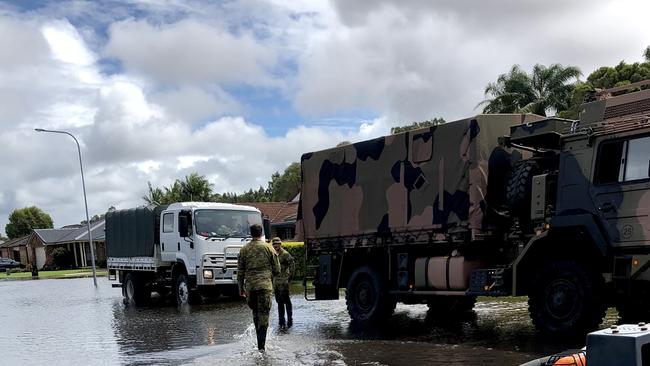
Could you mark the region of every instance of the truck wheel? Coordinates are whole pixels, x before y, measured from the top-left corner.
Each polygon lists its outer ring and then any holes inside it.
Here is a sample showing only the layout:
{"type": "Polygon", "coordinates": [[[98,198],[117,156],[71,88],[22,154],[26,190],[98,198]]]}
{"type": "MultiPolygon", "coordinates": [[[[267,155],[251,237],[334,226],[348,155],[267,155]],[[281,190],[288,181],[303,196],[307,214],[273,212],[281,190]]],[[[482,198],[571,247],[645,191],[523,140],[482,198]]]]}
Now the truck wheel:
{"type": "Polygon", "coordinates": [[[532,180],[534,175],[539,174],[540,170],[539,166],[535,160],[522,160],[513,166],[506,188],[506,202],[513,217],[521,218],[527,218],[530,214],[530,196],[532,188],[532,180]]]}
{"type": "Polygon", "coordinates": [[[180,306],[186,305],[190,303],[190,291],[189,286],[188,279],[186,275],[181,273],[182,274],[178,274],[174,283],[174,293],[177,305],[180,306]]]}
{"type": "Polygon", "coordinates": [[[443,314],[458,314],[467,313],[473,310],[476,302],[476,297],[472,296],[437,296],[428,300],[427,304],[429,311],[436,315],[443,314]]]}
{"type": "Polygon", "coordinates": [[[354,271],[348,282],[346,290],[346,302],[348,313],[353,321],[363,324],[371,323],[389,317],[394,311],[396,304],[395,297],[388,294],[384,282],[379,274],[376,270],[368,266],[364,266],[354,271]]]}
{"type": "Polygon", "coordinates": [[[122,286],[122,290],[124,299],[124,303],[128,305],[132,305],[141,306],[147,304],[151,296],[151,292],[148,287],[141,282],[134,273],[127,273],[124,278],[122,286]]]}
{"type": "Polygon", "coordinates": [[[572,261],[556,261],[546,265],[533,281],[528,302],[530,315],[533,323],[539,332],[550,334],[581,334],[596,329],[601,322],[605,315],[606,307],[604,299],[604,281],[598,273],[591,272],[580,263],[572,261]]]}

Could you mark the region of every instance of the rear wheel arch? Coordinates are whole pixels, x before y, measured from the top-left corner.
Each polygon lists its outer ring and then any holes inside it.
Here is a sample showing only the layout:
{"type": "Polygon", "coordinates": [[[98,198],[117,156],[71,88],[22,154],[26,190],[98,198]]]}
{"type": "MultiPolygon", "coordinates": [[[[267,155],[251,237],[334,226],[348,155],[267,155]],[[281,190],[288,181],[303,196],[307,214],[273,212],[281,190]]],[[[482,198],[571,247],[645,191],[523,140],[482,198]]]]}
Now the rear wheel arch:
{"type": "Polygon", "coordinates": [[[608,271],[606,258],[598,245],[597,238],[593,238],[586,228],[580,226],[576,227],[552,229],[532,238],[513,264],[513,295],[526,295],[538,269],[550,261],[571,260],[581,263],[588,264],[590,269],[602,273],[608,271]]]}

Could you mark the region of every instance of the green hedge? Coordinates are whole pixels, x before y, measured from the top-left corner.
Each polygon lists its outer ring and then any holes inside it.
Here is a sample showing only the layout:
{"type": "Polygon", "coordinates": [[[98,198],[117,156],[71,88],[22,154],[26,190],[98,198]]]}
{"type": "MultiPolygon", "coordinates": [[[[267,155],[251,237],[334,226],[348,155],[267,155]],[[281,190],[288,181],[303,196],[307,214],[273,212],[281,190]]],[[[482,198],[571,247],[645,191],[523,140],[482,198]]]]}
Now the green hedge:
{"type": "Polygon", "coordinates": [[[295,265],[295,272],[292,280],[303,280],[305,273],[305,251],[303,242],[283,242],[283,248],[291,254],[294,259],[295,265]]]}

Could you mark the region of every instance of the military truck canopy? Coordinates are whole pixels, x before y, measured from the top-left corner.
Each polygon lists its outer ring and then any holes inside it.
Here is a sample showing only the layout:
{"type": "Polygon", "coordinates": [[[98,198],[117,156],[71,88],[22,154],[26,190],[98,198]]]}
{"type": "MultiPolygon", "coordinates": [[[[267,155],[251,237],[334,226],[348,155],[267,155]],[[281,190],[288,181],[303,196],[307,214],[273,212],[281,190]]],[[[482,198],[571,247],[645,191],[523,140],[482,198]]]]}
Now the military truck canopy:
{"type": "Polygon", "coordinates": [[[299,213],[305,240],[407,231],[457,228],[461,230],[482,230],[490,223],[485,220],[490,203],[502,200],[505,183],[512,163],[522,157],[520,151],[498,147],[498,137],[509,134],[511,126],[543,119],[541,116],[520,114],[496,114],[477,116],[428,128],[415,130],[303,155],[301,160],[302,168],[302,187],[299,213]]]}
{"type": "Polygon", "coordinates": [[[106,223],[106,243],[107,257],[141,257],[154,255],[154,245],[160,242],[159,226],[160,214],[168,206],[153,206],[149,207],[142,207],[108,212],[105,217],[106,223]]]}

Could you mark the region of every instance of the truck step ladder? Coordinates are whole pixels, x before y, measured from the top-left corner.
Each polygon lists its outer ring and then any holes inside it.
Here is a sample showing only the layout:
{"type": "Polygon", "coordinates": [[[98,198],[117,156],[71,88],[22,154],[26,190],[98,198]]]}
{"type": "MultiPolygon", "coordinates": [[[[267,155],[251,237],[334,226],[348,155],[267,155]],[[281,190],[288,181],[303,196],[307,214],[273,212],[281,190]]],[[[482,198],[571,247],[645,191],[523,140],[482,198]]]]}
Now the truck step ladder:
{"type": "Polygon", "coordinates": [[[304,268],[306,268],[305,274],[303,278],[304,298],[308,301],[316,301],[315,288],[313,283],[316,278],[317,271],[319,266],[317,265],[308,265],[304,268]]]}

